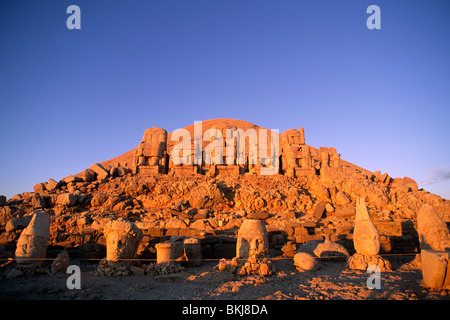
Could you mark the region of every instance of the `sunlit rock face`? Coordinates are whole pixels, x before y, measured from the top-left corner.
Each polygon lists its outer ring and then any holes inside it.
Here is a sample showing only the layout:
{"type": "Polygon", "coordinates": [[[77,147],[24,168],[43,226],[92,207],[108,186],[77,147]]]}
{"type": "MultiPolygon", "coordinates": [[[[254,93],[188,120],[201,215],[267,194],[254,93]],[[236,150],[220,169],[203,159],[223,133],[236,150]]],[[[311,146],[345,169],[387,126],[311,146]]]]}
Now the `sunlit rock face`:
{"type": "Polygon", "coordinates": [[[236,256],[239,258],[261,258],[267,255],[269,247],[268,234],[267,230],[265,226],[264,221],[255,219],[247,219],[243,221],[243,222],[238,232],[238,236],[236,250],[236,256]]]}
{"type": "Polygon", "coordinates": [[[107,260],[116,262],[125,259],[134,259],[140,242],[142,238],[142,232],[133,222],[122,219],[111,221],[105,226],[104,233],[106,238],[107,254],[107,260]]]}
{"type": "Polygon", "coordinates": [[[34,214],[32,219],[27,227],[22,232],[17,244],[15,254],[16,260],[18,264],[31,264],[39,266],[42,264],[43,260],[46,256],[47,249],[50,237],[50,229],[51,219],[49,214],[44,211],[36,211],[34,214]]]}
{"type": "Polygon", "coordinates": [[[354,241],[354,245],[356,252],[364,255],[371,256],[375,256],[379,253],[380,247],[380,240],[379,234],[377,229],[373,223],[368,213],[365,202],[364,198],[357,198],[356,203],[356,210],[354,232],[353,237],[354,241]]]}

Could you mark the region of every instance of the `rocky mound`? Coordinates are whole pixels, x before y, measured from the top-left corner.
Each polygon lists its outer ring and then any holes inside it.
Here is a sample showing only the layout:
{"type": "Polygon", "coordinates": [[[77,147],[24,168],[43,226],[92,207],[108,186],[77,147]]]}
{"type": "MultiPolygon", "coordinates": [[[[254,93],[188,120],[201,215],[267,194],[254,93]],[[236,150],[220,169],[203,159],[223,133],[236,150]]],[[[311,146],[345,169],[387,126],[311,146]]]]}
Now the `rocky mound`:
{"type": "MultiPolygon", "coordinates": [[[[308,150],[311,162],[306,175],[298,174],[303,168],[297,165],[297,174],[290,175],[288,169],[282,174],[264,176],[247,172],[235,175],[209,174],[179,175],[167,173],[145,174],[137,172],[136,157],[138,148],[129,151],[118,157],[95,164],[81,172],[57,181],[52,179],[34,186],[34,192],[18,194],[9,199],[0,198],[0,241],[3,257],[12,257],[20,233],[29,223],[35,210],[46,210],[51,216],[49,256],[53,254],[51,248],[66,248],[74,255],[81,258],[103,258],[105,254],[105,238],[102,231],[108,222],[123,217],[134,222],[144,233],[138,252],[139,257],[155,258],[155,244],[173,236],[193,236],[201,239],[202,252],[205,257],[230,258],[234,256],[237,230],[245,218],[253,218],[265,220],[269,234],[271,249],[280,249],[287,244],[295,246],[313,240],[329,239],[342,244],[350,251],[354,251],[352,240],[356,200],[359,196],[365,199],[371,216],[380,232],[380,239],[383,252],[418,252],[416,222],[418,209],[425,204],[431,205],[446,223],[450,222],[450,202],[417,187],[417,183],[409,178],[391,178],[387,173],[371,172],[343,160],[335,166],[324,165],[324,156],[330,154],[302,143],[299,151],[308,150]]],[[[229,119],[215,119],[202,122],[202,133],[211,128],[264,129],[246,121],[229,119]]],[[[170,132],[167,136],[167,150],[173,147],[170,132]]],[[[193,134],[194,124],[184,128],[193,134]]]]}

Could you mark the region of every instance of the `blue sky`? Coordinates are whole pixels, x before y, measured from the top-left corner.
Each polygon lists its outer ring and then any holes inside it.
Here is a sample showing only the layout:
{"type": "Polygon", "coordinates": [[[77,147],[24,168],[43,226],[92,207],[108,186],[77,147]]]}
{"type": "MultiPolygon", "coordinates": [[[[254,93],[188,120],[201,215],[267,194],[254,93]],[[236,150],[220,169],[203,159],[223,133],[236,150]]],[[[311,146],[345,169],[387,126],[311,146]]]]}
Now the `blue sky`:
{"type": "Polygon", "coordinates": [[[80,172],[91,165],[117,156],[137,146],[145,129],[153,126],[165,128],[169,132],[201,120],[221,117],[242,119],[280,132],[304,126],[307,143],[315,147],[336,147],[342,158],[372,171],[388,172],[392,177],[410,176],[427,190],[450,199],[450,128],[448,124],[450,113],[450,2],[446,0],[396,1],[363,0],[327,1],[210,0],[86,1],[19,1],[5,0],[0,3],[0,193],[9,196],[32,189],[34,184],[80,172]],[[381,9],[381,30],[370,30],[366,27],[367,7],[376,3],[381,9]],[[73,3],[81,8],[81,30],[68,30],[66,8],[73,3]]]}

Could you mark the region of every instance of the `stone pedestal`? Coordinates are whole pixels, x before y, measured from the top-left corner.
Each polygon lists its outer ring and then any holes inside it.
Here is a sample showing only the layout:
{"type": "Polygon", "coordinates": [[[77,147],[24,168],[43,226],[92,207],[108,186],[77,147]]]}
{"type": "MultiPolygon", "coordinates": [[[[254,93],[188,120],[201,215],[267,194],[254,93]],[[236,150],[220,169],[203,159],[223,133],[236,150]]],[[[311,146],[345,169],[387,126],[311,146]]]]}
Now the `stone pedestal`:
{"type": "Polygon", "coordinates": [[[441,251],[429,249],[421,249],[421,257],[422,273],[425,286],[434,289],[443,289],[447,290],[450,289],[450,266],[448,262],[450,257],[450,252],[446,251],[441,251]]]}
{"type": "Polygon", "coordinates": [[[157,253],[157,263],[167,263],[174,262],[178,260],[183,257],[184,253],[183,252],[183,246],[182,242],[176,241],[174,242],[164,242],[156,244],[155,249],[156,247],[157,253]]]}
{"type": "Polygon", "coordinates": [[[201,265],[202,259],[201,249],[201,245],[199,240],[195,238],[188,238],[183,241],[184,250],[184,254],[186,261],[187,265],[191,267],[196,267],[201,265]]]}

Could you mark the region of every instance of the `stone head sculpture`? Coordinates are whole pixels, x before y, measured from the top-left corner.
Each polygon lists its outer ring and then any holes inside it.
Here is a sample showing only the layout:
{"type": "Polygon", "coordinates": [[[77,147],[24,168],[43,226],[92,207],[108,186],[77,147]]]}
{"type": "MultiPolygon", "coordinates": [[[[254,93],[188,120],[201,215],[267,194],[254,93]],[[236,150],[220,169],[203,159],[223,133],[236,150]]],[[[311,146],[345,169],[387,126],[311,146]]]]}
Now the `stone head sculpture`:
{"type": "Polygon", "coordinates": [[[364,198],[357,198],[356,203],[356,210],[354,232],[353,231],[354,244],[356,252],[369,256],[375,256],[379,253],[380,247],[380,239],[378,231],[371,219],[368,213],[364,198]]]}
{"type": "Polygon", "coordinates": [[[28,226],[23,230],[17,243],[15,254],[17,263],[20,264],[31,264],[39,266],[42,262],[46,255],[49,239],[50,241],[50,229],[51,219],[49,214],[44,211],[36,211],[34,214],[28,226]]]}
{"type": "Polygon", "coordinates": [[[238,232],[238,236],[236,250],[236,254],[237,258],[261,258],[267,255],[269,247],[268,234],[267,230],[263,221],[255,219],[246,219],[242,224],[238,232]]]}
{"type": "Polygon", "coordinates": [[[425,204],[420,209],[417,214],[418,231],[420,244],[421,249],[429,249],[443,251],[450,251],[450,233],[448,229],[446,224],[432,206],[425,204]]]}
{"type": "Polygon", "coordinates": [[[134,259],[139,245],[142,238],[142,232],[133,222],[120,218],[120,219],[111,221],[104,227],[104,234],[106,238],[107,252],[107,260],[116,262],[122,259],[134,259]]]}

